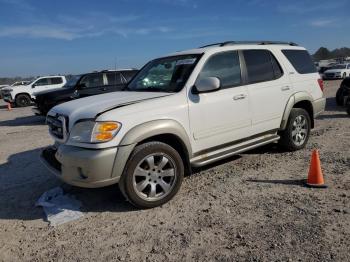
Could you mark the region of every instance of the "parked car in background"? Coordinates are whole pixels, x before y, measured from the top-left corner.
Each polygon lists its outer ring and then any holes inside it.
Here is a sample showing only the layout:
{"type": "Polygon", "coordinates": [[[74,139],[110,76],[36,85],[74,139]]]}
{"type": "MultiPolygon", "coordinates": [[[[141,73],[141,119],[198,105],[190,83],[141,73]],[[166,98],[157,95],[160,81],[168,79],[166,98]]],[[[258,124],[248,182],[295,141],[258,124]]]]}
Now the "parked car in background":
{"type": "Polygon", "coordinates": [[[46,91],[34,94],[33,102],[35,102],[36,106],[33,110],[35,114],[46,115],[49,110],[56,105],[62,103],[72,100],[94,95],[116,91],[120,91],[139,70],[134,69],[124,69],[120,70],[105,70],[100,72],[96,72],[73,76],[62,89],[51,91],[46,91]]]}
{"type": "Polygon", "coordinates": [[[348,98],[350,95],[350,77],[346,77],[342,82],[339,88],[336,93],[336,102],[338,106],[343,106],[348,99],[348,98]]]}
{"type": "Polygon", "coordinates": [[[40,77],[36,79],[32,82],[25,85],[14,86],[8,87],[3,88],[2,92],[4,101],[12,104],[13,102],[16,106],[21,107],[28,106],[32,103],[31,99],[34,98],[34,93],[46,90],[52,90],[60,88],[65,85],[67,81],[65,76],[43,76],[45,77],[40,77]]]}
{"type": "Polygon", "coordinates": [[[0,85],[0,98],[4,97],[3,96],[2,93],[2,89],[4,89],[6,87],[13,87],[17,86],[26,85],[30,83],[30,81],[17,81],[10,85],[0,85]]]}
{"type": "Polygon", "coordinates": [[[225,42],[204,47],[175,53],[154,60],[145,65],[126,87],[124,91],[90,97],[68,102],[54,107],[47,114],[50,135],[55,139],[55,144],[43,150],[42,159],[46,166],[58,177],[69,184],[84,187],[101,187],[117,183],[125,197],[134,205],[140,208],[150,208],[164,204],[178,192],[185,173],[191,173],[191,167],[200,167],[242,152],[271,143],[278,142],[286,149],[292,151],[304,148],[310,136],[310,131],[314,126],[314,118],[324,111],[325,103],[323,92],[323,83],[307,51],[293,43],[273,42],[225,42]]]}
{"type": "Polygon", "coordinates": [[[350,76],[350,63],[345,63],[347,64],[339,64],[334,66],[327,70],[323,73],[323,79],[330,79],[328,80],[335,79],[344,79],[348,76],[350,76]]]}

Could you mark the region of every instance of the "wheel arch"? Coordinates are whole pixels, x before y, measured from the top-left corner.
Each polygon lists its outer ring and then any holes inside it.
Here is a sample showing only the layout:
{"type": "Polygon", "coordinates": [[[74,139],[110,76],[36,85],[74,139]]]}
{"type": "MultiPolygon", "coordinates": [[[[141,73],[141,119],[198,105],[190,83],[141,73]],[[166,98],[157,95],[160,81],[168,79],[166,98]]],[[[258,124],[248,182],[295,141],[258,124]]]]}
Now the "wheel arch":
{"type": "Polygon", "coordinates": [[[152,141],[157,141],[165,143],[171,146],[176,149],[179,153],[184,162],[185,170],[190,170],[190,162],[189,160],[192,154],[192,149],[190,141],[186,131],[182,125],[178,122],[174,120],[155,120],[137,126],[133,128],[125,134],[120,144],[120,147],[134,145],[129,149],[132,149],[130,154],[136,146],[145,143],[152,141]]]}
{"type": "Polygon", "coordinates": [[[307,93],[303,92],[299,92],[290,97],[290,98],[287,103],[282,119],[280,127],[280,130],[285,130],[291,110],[294,108],[301,108],[307,111],[310,117],[311,121],[311,128],[314,128],[314,111],[312,102],[313,100],[311,96],[307,93]]]}
{"type": "Polygon", "coordinates": [[[25,92],[20,92],[22,93],[18,93],[15,95],[15,99],[20,95],[25,95],[29,97],[31,100],[31,95],[29,93],[25,92]]]}

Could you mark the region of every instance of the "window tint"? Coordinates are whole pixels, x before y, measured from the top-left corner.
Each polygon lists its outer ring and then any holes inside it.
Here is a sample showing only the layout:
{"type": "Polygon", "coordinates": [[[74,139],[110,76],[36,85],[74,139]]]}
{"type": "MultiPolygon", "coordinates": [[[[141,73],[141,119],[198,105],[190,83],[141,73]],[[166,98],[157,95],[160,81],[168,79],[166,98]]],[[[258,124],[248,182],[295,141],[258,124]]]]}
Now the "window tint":
{"type": "Polygon", "coordinates": [[[121,74],[118,72],[109,72],[111,73],[106,73],[108,84],[109,85],[118,85],[122,84],[121,74]]]}
{"type": "Polygon", "coordinates": [[[87,75],[81,80],[80,84],[85,84],[85,88],[91,88],[96,87],[103,86],[103,77],[102,73],[100,74],[91,74],[87,75]]]}
{"type": "Polygon", "coordinates": [[[225,52],[216,54],[210,57],[204,66],[199,76],[199,79],[207,77],[216,77],[220,79],[222,88],[233,86],[237,85],[241,83],[241,72],[239,58],[237,51],[231,51],[229,52],[225,52]]]}
{"type": "Polygon", "coordinates": [[[61,84],[63,82],[62,78],[58,77],[54,77],[56,78],[51,78],[51,84],[53,85],[57,84],[61,84]]]}
{"type": "Polygon", "coordinates": [[[298,73],[303,74],[316,73],[317,71],[316,67],[315,67],[309,54],[306,50],[282,50],[283,53],[287,58],[296,70],[298,73]]]}
{"type": "Polygon", "coordinates": [[[347,69],[350,69],[350,63],[347,67],[347,69]]]}
{"type": "Polygon", "coordinates": [[[273,67],[275,79],[276,79],[280,78],[283,74],[283,71],[280,65],[276,59],[273,54],[270,53],[272,65],[273,67]]]}
{"type": "Polygon", "coordinates": [[[243,52],[247,69],[248,79],[248,83],[254,83],[273,80],[276,78],[273,64],[275,63],[276,69],[276,74],[281,76],[281,70],[279,66],[276,61],[272,62],[272,56],[270,52],[266,50],[245,50],[243,52]],[[278,73],[278,66],[280,71],[278,73]]]}
{"type": "Polygon", "coordinates": [[[133,76],[137,73],[136,69],[135,71],[123,71],[122,74],[128,83],[130,81],[133,76]]]}
{"type": "Polygon", "coordinates": [[[38,86],[49,85],[49,83],[48,78],[41,78],[43,79],[39,79],[39,80],[35,82],[35,85],[38,86]]]}

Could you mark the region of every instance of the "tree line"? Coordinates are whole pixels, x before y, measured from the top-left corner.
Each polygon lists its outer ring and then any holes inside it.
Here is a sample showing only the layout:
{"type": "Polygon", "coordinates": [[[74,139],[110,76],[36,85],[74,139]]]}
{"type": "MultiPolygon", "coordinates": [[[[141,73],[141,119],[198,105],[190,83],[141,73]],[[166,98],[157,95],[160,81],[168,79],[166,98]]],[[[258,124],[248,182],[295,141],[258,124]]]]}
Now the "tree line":
{"type": "Polygon", "coordinates": [[[338,58],[350,57],[350,48],[342,47],[344,48],[338,48],[331,51],[328,49],[324,47],[320,47],[322,48],[319,48],[313,56],[313,57],[315,61],[331,59],[338,58]]]}

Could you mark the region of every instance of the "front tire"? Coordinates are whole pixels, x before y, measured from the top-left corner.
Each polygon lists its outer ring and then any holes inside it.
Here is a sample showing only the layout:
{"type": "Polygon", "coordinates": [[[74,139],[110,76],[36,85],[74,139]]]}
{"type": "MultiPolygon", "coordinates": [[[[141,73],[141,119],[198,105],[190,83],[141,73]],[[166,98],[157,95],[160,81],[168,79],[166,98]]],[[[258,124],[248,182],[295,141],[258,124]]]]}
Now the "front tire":
{"type": "Polygon", "coordinates": [[[288,120],[286,129],[281,133],[280,145],[289,151],[294,151],[299,150],[305,147],[309,138],[310,134],[311,126],[311,120],[309,115],[307,111],[303,109],[299,108],[292,108],[291,112],[288,120]]]}
{"type": "Polygon", "coordinates": [[[176,150],[167,144],[160,142],[149,142],[138,146],[137,146],[128,161],[125,168],[122,176],[119,182],[119,188],[123,194],[131,204],[138,208],[151,208],[159,206],[171,200],[179,190],[184,176],[184,166],[182,158],[176,150]]]}
{"type": "Polygon", "coordinates": [[[15,102],[16,106],[21,107],[25,107],[30,105],[31,104],[31,100],[29,95],[25,94],[20,94],[16,97],[15,102]]]}

